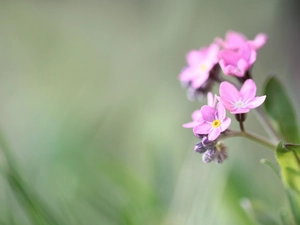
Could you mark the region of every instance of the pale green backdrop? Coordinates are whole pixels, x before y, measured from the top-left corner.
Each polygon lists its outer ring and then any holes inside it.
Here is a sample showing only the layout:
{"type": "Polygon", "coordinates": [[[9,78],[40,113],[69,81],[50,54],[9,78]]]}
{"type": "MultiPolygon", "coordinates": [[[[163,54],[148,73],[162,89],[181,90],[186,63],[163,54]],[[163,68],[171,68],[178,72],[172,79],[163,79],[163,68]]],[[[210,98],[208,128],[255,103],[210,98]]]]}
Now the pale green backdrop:
{"type": "MultiPolygon", "coordinates": [[[[245,33],[251,39],[261,31],[269,35],[269,42],[260,50],[253,74],[258,86],[258,94],[262,94],[263,83],[270,74],[276,73],[289,89],[289,93],[297,102],[297,83],[293,82],[298,77],[290,73],[298,68],[289,59],[289,53],[286,43],[293,34],[293,24],[288,12],[291,8],[279,1],[263,0],[198,1],[194,0],[110,0],[104,1],[33,1],[29,3],[0,1],[0,125],[11,146],[25,180],[58,217],[63,217],[71,224],[161,224],[184,225],[203,224],[208,225],[257,224],[248,218],[241,206],[242,197],[257,200],[275,215],[286,201],[280,180],[267,168],[258,162],[263,157],[275,162],[272,152],[250,141],[237,138],[224,141],[229,149],[229,158],[221,165],[203,163],[200,155],[193,152],[193,146],[197,141],[190,130],[181,128],[182,123],[190,121],[190,113],[205,103],[189,102],[178,80],[178,75],[185,64],[185,55],[188,51],[211,43],[216,36],[224,37],[227,30],[231,29],[245,33]]],[[[4,224],[31,224],[24,209],[16,199],[3,176],[0,181],[0,221],[4,224]]],[[[250,113],[245,128],[267,136],[254,113],[250,113]]],[[[4,163],[3,153],[0,153],[0,163],[4,163]]],[[[233,122],[233,128],[238,128],[237,123],[233,122]]]]}

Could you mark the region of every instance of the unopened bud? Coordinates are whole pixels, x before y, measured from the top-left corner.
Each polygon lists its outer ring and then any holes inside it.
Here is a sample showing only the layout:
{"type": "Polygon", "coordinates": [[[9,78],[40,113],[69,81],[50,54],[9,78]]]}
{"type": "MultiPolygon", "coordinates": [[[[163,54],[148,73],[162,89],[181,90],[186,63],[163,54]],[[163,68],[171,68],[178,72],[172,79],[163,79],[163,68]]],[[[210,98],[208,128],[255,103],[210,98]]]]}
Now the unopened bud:
{"type": "Polygon", "coordinates": [[[194,148],[194,151],[199,153],[203,153],[208,149],[204,147],[202,143],[203,142],[200,142],[196,144],[194,148]]]}
{"type": "Polygon", "coordinates": [[[206,136],[202,138],[202,142],[203,146],[204,146],[208,149],[209,148],[215,147],[215,146],[217,142],[218,141],[209,141],[207,136],[206,136]]]}
{"type": "Polygon", "coordinates": [[[214,159],[215,162],[219,164],[223,162],[224,160],[228,158],[227,147],[222,143],[224,142],[219,141],[216,145],[217,153],[215,158],[214,159]]]}
{"type": "Polygon", "coordinates": [[[214,160],[217,150],[218,149],[214,148],[212,149],[208,149],[203,155],[202,159],[204,163],[209,163],[214,160]]]}

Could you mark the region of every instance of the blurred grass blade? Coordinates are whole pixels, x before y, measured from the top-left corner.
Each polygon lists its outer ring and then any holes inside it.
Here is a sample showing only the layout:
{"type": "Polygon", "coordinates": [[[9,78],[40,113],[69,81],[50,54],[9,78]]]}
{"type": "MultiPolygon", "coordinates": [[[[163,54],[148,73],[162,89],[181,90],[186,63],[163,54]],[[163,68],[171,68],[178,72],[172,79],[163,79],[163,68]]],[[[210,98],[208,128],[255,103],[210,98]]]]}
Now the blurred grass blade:
{"type": "Polygon", "coordinates": [[[281,223],[280,222],[279,218],[275,217],[277,216],[271,212],[266,205],[262,202],[258,200],[250,200],[246,198],[243,198],[240,203],[241,203],[242,208],[244,209],[246,213],[252,220],[257,222],[258,224],[269,225],[278,225],[281,223]]]}
{"type": "Polygon", "coordinates": [[[265,93],[267,97],[265,103],[263,104],[265,108],[267,114],[271,120],[274,127],[281,136],[284,141],[296,143],[299,142],[299,132],[295,114],[294,109],[291,102],[279,80],[273,77],[268,80],[265,86],[265,93]]]}
{"type": "Polygon", "coordinates": [[[224,191],[224,199],[227,200],[223,202],[227,205],[224,205],[224,208],[229,211],[227,212],[235,215],[234,216],[235,221],[231,223],[234,224],[253,225],[257,225],[257,223],[253,218],[255,217],[249,216],[249,214],[241,206],[241,199],[243,199],[245,195],[246,196],[250,196],[253,191],[255,191],[256,186],[251,186],[246,184],[248,183],[244,182],[240,182],[246,178],[248,172],[240,165],[242,164],[236,164],[231,170],[228,176],[227,184],[224,191]]]}
{"type": "Polygon", "coordinates": [[[35,192],[29,187],[28,187],[20,176],[14,172],[7,172],[7,178],[10,186],[13,192],[13,193],[27,215],[30,220],[35,224],[51,224],[56,225],[63,224],[63,223],[59,221],[58,216],[53,214],[51,209],[46,206],[35,192]]]}
{"type": "Polygon", "coordinates": [[[285,209],[286,208],[281,208],[279,211],[279,215],[281,222],[282,225],[286,225],[287,224],[292,225],[296,225],[293,220],[293,218],[289,210],[285,209]]]}
{"type": "Polygon", "coordinates": [[[287,189],[286,191],[290,205],[292,213],[295,223],[296,224],[300,224],[300,198],[299,194],[294,191],[290,189],[287,189]]]}
{"type": "Polygon", "coordinates": [[[2,169],[2,173],[7,180],[10,187],[14,195],[18,201],[20,205],[29,218],[33,224],[40,225],[45,225],[49,224],[54,225],[65,224],[58,219],[58,215],[54,215],[51,209],[47,207],[41,199],[24,181],[18,170],[18,167],[12,155],[12,152],[9,145],[6,141],[2,132],[0,130],[0,146],[4,154],[7,163],[6,168],[2,169]]]}

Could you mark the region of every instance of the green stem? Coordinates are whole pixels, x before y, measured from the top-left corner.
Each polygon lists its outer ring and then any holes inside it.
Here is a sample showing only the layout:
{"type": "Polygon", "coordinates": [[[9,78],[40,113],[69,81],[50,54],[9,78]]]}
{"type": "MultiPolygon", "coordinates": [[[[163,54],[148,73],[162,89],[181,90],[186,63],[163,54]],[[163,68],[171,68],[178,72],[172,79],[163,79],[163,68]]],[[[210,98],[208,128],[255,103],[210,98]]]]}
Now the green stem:
{"type": "Polygon", "coordinates": [[[230,130],[221,135],[220,138],[223,139],[231,137],[243,137],[253,141],[262,145],[268,148],[273,151],[275,151],[277,147],[277,146],[275,143],[271,142],[268,140],[262,137],[247,131],[232,131],[230,130]]]}

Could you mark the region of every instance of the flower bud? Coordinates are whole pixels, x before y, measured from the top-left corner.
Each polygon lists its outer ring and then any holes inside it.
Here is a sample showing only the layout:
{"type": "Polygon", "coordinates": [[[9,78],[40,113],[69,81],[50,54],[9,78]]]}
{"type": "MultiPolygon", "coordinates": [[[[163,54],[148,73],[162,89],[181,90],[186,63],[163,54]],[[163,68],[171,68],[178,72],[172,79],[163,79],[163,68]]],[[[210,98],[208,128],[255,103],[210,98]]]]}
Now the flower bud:
{"type": "Polygon", "coordinates": [[[200,142],[196,144],[194,148],[194,151],[200,153],[201,154],[203,153],[208,149],[204,147],[202,143],[203,142],[200,142]]]}
{"type": "Polygon", "coordinates": [[[214,159],[216,155],[217,149],[215,148],[211,148],[213,149],[208,149],[203,155],[202,159],[204,163],[209,163],[214,160],[214,159]]]}
{"type": "Polygon", "coordinates": [[[202,140],[202,144],[205,148],[206,146],[206,149],[210,148],[215,147],[215,146],[217,142],[216,140],[212,141],[208,140],[208,139],[207,135],[203,137],[202,140]]]}
{"type": "Polygon", "coordinates": [[[219,164],[223,162],[224,160],[228,158],[227,147],[223,144],[224,143],[219,141],[216,145],[217,153],[215,158],[214,159],[215,162],[219,164]]]}

